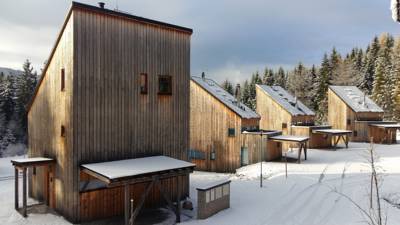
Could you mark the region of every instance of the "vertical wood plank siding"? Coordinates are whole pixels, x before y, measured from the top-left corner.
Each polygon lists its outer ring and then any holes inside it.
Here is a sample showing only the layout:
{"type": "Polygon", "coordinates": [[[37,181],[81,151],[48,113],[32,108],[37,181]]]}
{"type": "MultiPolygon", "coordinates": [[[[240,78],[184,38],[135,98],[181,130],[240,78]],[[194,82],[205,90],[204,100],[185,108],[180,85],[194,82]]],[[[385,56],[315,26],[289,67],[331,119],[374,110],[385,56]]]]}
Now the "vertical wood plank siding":
{"type": "MultiPolygon", "coordinates": [[[[118,17],[80,10],[75,10],[75,72],[73,100],[75,106],[73,115],[74,119],[74,158],[73,185],[78,191],[79,179],[79,168],[80,164],[156,155],[165,155],[180,159],[186,159],[186,152],[189,147],[189,85],[190,63],[190,35],[185,33],[124,19],[118,17]],[[158,75],[172,75],[172,95],[158,95],[158,75]],[[140,73],[148,73],[148,94],[140,94],[140,73]]],[[[78,192],[74,192],[74,216],[86,210],[78,208],[87,194],[80,197],[78,192]]],[[[106,209],[101,207],[89,214],[85,213],[81,219],[96,218],[106,209]]],[[[121,213],[120,205],[116,203],[108,207],[112,212],[121,213]],[[114,205],[118,208],[110,209],[114,205]]],[[[103,190],[109,195],[120,195],[118,188],[111,190],[103,190]]],[[[175,186],[173,182],[166,182],[167,190],[173,191],[175,186]]],[[[158,197],[150,196],[149,200],[158,201],[158,197]]],[[[184,186],[186,196],[189,190],[184,186]]]]}
{"type": "Polygon", "coordinates": [[[368,142],[370,135],[368,123],[362,121],[379,121],[383,120],[383,114],[374,112],[354,112],[340,97],[335,94],[332,90],[328,89],[328,121],[334,129],[341,129],[350,130],[357,133],[355,136],[354,132],[349,141],[364,142],[368,142]],[[349,125],[347,121],[350,121],[349,125]]]}
{"type": "MultiPolygon", "coordinates": [[[[44,79],[38,90],[35,100],[32,104],[28,116],[28,129],[29,157],[42,156],[54,158],[57,160],[55,167],[55,209],[66,217],[71,218],[73,214],[73,201],[72,194],[74,190],[72,179],[73,170],[72,151],[73,129],[72,106],[73,80],[74,65],[73,67],[73,46],[74,42],[73,33],[74,25],[73,21],[74,15],[72,13],[68,20],[52,57],[45,72],[44,79]],[[65,68],[65,90],[61,93],[61,69],[65,68]],[[64,125],[66,132],[65,137],[61,137],[61,125],[64,125]]],[[[46,200],[45,192],[46,188],[45,185],[46,172],[45,167],[36,167],[36,176],[30,173],[32,197],[46,200]]]]}
{"type": "MultiPolygon", "coordinates": [[[[200,159],[192,160],[196,165],[196,170],[202,170],[218,172],[234,172],[237,168],[241,167],[241,147],[248,147],[249,157],[250,163],[260,162],[260,136],[246,135],[242,134],[241,129],[244,126],[250,126],[257,127],[259,124],[259,119],[243,119],[196,83],[190,80],[190,148],[196,150],[200,151],[205,153],[205,160],[200,159]],[[235,128],[235,136],[231,137],[228,136],[228,128],[235,128]],[[216,159],[210,160],[211,153],[214,148],[216,159]]],[[[276,145],[271,145],[271,155],[275,154],[275,150],[276,145]]],[[[263,146],[265,151],[267,145],[266,140],[263,146]]],[[[264,159],[268,159],[268,153],[264,155],[264,159]]]]}
{"type": "MultiPolygon", "coordinates": [[[[116,216],[120,211],[118,203],[112,202],[121,194],[117,191],[107,190],[107,198],[102,197],[97,206],[89,214],[81,207],[88,194],[79,194],[80,164],[117,160],[154,155],[165,155],[180,159],[187,160],[186,152],[189,147],[189,124],[190,32],[185,32],[167,27],[146,23],[121,16],[104,13],[99,11],[76,7],[70,13],[44,76],[28,114],[29,156],[45,156],[57,159],[55,170],[55,209],[71,222],[79,222],[81,218],[80,212],[85,212],[83,219],[94,219],[105,211],[114,212],[116,216]],[[158,95],[158,75],[172,75],[172,95],[158,95]],[[140,73],[148,73],[148,95],[140,94],[140,73]],[[61,68],[65,68],[65,91],[61,92],[61,68]],[[65,126],[66,136],[61,138],[61,125],[65,126]]],[[[44,198],[44,179],[46,171],[38,167],[36,175],[31,175],[32,196],[39,199],[44,198]]],[[[166,189],[173,194],[177,184],[165,181],[166,189]]],[[[159,202],[158,196],[150,196],[147,204],[159,202]]],[[[182,188],[187,196],[189,181],[187,177],[182,188]]],[[[92,196],[88,200],[99,199],[92,196]]]]}

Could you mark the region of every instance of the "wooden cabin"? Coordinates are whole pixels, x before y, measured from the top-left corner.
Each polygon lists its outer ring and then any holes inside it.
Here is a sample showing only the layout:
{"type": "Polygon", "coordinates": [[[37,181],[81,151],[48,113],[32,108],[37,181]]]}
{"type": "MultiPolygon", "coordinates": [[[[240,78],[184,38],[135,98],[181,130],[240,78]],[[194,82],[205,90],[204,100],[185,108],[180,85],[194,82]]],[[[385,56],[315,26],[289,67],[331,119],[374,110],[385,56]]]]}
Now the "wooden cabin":
{"type": "MultiPolygon", "coordinates": [[[[315,125],[315,113],[295,97],[279,86],[256,85],[256,112],[261,116],[260,123],[260,128],[264,129],[281,130],[284,135],[306,136],[310,137],[308,145],[309,148],[331,147],[331,139],[329,136],[313,132],[313,130],[320,129],[328,129],[332,127],[328,126],[321,126],[315,125]]],[[[289,147],[288,145],[283,147],[289,147]]]]}
{"type": "MultiPolygon", "coordinates": [[[[74,223],[121,215],[126,214],[126,198],[134,198],[135,208],[148,184],[148,178],[143,178],[139,184],[131,184],[133,178],[138,178],[140,174],[116,179],[107,176],[107,170],[102,175],[101,168],[108,167],[118,169],[122,163],[108,164],[96,166],[92,164],[114,162],[162,155],[181,160],[187,160],[187,150],[189,146],[190,47],[191,29],[148,19],[121,12],[79,3],[73,2],[50,55],[31,103],[28,108],[29,157],[47,157],[55,160],[54,166],[47,170],[38,167],[29,172],[30,182],[29,191],[31,197],[48,202],[49,206],[74,223]]],[[[182,197],[189,195],[188,172],[162,180],[158,175],[154,175],[171,198],[182,190],[182,197]]],[[[153,188],[146,199],[145,206],[156,206],[164,203],[161,199],[159,190],[153,188]]]]}
{"type": "Polygon", "coordinates": [[[190,82],[190,146],[189,157],[192,162],[196,164],[196,169],[201,170],[217,172],[233,172],[238,168],[245,165],[258,162],[261,160],[270,160],[280,156],[280,147],[278,143],[268,142],[266,136],[262,142],[260,136],[243,134],[242,131],[250,131],[259,130],[259,124],[260,116],[252,110],[240,102],[211,79],[204,77],[199,77],[193,76],[190,82]],[[261,144],[263,149],[261,152],[261,144]]]}
{"type": "Polygon", "coordinates": [[[328,91],[328,121],[334,128],[352,130],[353,134],[351,141],[365,142],[369,142],[372,136],[375,143],[392,143],[396,142],[396,130],[400,128],[395,122],[387,121],[383,121],[383,117],[384,111],[374,102],[359,89],[355,86],[329,86],[328,91]]]}

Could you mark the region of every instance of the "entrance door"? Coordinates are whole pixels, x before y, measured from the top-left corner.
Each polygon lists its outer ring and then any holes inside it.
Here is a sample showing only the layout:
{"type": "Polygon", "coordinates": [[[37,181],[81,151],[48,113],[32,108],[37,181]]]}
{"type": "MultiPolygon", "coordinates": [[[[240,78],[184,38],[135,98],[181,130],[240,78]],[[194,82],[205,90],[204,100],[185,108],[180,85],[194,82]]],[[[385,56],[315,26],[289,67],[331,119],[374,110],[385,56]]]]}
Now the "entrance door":
{"type": "Polygon", "coordinates": [[[49,166],[48,169],[48,203],[49,207],[54,209],[55,207],[55,187],[54,170],[54,166],[49,166]]]}
{"type": "Polygon", "coordinates": [[[247,147],[241,147],[241,166],[244,166],[249,164],[248,149],[247,147]]]}

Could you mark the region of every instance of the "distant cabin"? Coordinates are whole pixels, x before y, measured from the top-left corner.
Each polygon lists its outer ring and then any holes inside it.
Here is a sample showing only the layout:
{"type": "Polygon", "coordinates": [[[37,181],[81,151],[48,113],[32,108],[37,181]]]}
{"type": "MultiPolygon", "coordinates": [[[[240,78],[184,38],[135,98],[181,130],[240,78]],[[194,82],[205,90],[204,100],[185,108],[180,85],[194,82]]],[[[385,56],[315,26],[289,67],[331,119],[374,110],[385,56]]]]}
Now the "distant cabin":
{"type": "MultiPolygon", "coordinates": [[[[29,157],[48,157],[56,160],[55,166],[50,171],[37,168],[30,173],[30,194],[33,198],[46,201],[54,209],[71,222],[76,223],[120,215],[124,215],[124,187],[114,183],[107,185],[84,171],[88,171],[92,174],[98,173],[89,169],[95,163],[162,155],[181,160],[187,160],[187,150],[189,146],[190,47],[191,29],[135,16],[117,11],[73,2],[48,60],[28,111],[29,157]],[[88,165],[83,169],[82,164],[88,165]]],[[[174,178],[162,180],[163,187],[171,197],[176,196],[177,185],[174,178]]],[[[158,191],[153,190],[144,206],[153,206],[165,204],[158,191]]],[[[131,185],[130,196],[135,199],[135,205],[144,191],[146,183],[131,185]]],[[[181,185],[183,196],[189,195],[188,175],[183,175],[181,185]]]]}
{"type": "MultiPolygon", "coordinates": [[[[241,133],[244,131],[250,131],[259,130],[259,126],[260,116],[255,112],[243,104],[211,79],[204,77],[200,77],[192,76],[190,83],[190,146],[189,157],[196,165],[196,169],[217,172],[233,172],[238,168],[242,166],[260,161],[261,137],[254,135],[246,135],[241,133]]],[[[279,148],[279,143],[273,142],[268,144],[264,140],[263,147],[263,160],[267,160],[278,157],[280,153],[279,148]]]]}
{"type": "Polygon", "coordinates": [[[331,140],[324,135],[311,133],[313,129],[327,129],[331,126],[319,126],[315,125],[315,113],[290,93],[280,86],[256,85],[256,111],[261,117],[260,124],[260,128],[263,129],[282,130],[283,134],[289,135],[308,136],[310,137],[309,144],[309,148],[326,147],[331,146],[331,140]]]}
{"type": "Polygon", "coordinates": [[[344,129],[353,131],[353,135],[351,139],[353,141],[369,142],[371,137],[374,137],[374,142],[379,143],[389,141],[387,142],[392,142],[396,140],[396,123],[383,121],[384,111],[374,102],[359,89],[355,86],[329,86],[328,93],[328,122],[336,129],[344,129]]]}

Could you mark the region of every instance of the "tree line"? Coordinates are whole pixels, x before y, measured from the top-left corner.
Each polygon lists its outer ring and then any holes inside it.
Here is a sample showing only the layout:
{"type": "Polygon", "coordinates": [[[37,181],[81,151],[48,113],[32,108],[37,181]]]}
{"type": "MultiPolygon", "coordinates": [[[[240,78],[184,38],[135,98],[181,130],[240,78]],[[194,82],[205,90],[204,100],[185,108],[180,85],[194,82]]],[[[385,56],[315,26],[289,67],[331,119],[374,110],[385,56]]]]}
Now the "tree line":
{"type": "Polygon", "coordinates": [[[256,93],[255,88],[255,84],[276,85],[281,86],[289,91],[310,108],[316,112],[316,118],[318,123],[325,123],[327,120],[327,91],[329,85],[346,85],[359,87],[364,93],[372,98],[385,112],[384,117],[389,120],[400,120],[400,38],[395,38],[389,34],[385,33],[377,37],[376,35],[365,49],[359,48],[354,48],[349,52],[343,56],[334,48],[328,53],[325,53],[319,65],[313,65],[309,68],[300,62],[292,69],[286,70],[281,67],[276,70],[266,67],[262,75],[257,71],[251,75],[251,79],[246,79],[243,83],[234,85],[227,79],[222,83],[222,87],[243,103],[254,110],[256,105],[255,100],[256,93]]]}
{"type": "Polygon", "coordinates": [[[0,158],[10,145],[19,143],[26,144],[27,142],[27,123],[26,108],[34,92],[37,83],[38,77],[37,73],[33,69],[29,60],[26,60],[23,64],[23,71],[19,74],[8,74],[0,73],[0,158]]]}

